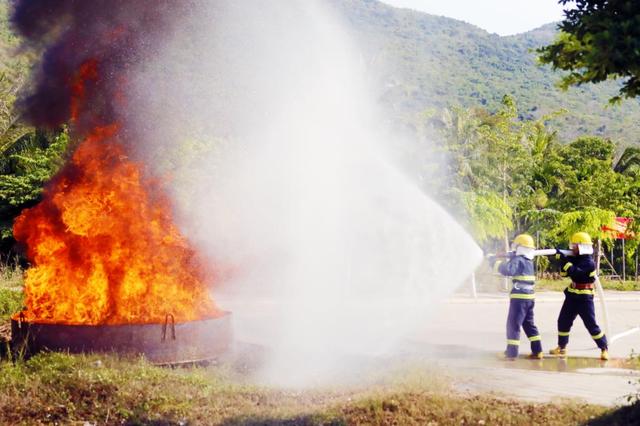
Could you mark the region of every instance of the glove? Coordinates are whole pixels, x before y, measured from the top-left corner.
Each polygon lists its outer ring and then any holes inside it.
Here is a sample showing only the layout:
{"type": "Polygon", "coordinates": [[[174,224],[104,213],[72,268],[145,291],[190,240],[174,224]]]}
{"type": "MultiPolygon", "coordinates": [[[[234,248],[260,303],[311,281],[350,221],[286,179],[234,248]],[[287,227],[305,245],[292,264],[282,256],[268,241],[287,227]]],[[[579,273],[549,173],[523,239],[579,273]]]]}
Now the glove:
{"type": "Polygon", "coordinates": [[[564,262],[567,260],[567,256],[562,253],[563,248],[556,247],[556,253],[555,257],[557,261],[558,260],[562,262],[564,262]]]}

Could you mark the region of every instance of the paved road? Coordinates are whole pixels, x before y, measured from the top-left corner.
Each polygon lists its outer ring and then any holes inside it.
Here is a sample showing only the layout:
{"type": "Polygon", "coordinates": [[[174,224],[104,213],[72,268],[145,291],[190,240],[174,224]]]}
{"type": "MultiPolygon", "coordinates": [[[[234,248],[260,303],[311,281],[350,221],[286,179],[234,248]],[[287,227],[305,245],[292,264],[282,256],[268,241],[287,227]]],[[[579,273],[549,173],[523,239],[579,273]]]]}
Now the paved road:
{"type": "MultiPolygon", "coordinates": [[[[509,301],[507,294],[482,294],[476,299],[466,296],[456,296],[439,305],[432,319],[428,321],[406,340],[393,359],[363,358],[363,364],[370,362],[388,365],[402,365],[417,360],[441,367],[453,375],[455,384],[461,392],[497,392],[513,398],[538,401],[554,401],[560,398],[579,398],[592,403],[611,405],[624,404],[626,396],[640,389],[640,377],[637,370],[631,370],[626,362],[632,350],[640,351],[640,292],[606,292],[611,337],[615,339],[611,346],[611,361],[600,362],[599,352],[582,323],[577,319],[571,334],[568,360],[549,357],[539,361],[524,359],[508,362],[499,358],[506,345],[505,326],[509,301]]],[[[235,313],[236,323],[245,325],[237,328],[236,338],[241,342],[251,343],[267,351],[274,340],[269,337],[268,320],[279,309],[270,302],[249,303],[243,300],[240,306],[222,301],[221,305],[235,313]]],[[[535,315],[545,351],[556,345],[556,321],[564,296],[559,292],[540,292],[537,297],[535,315]]],[[[523,334],[521,352],[525,355],[529,353],[528,342],[523,334]]],[[[604,326],[600,304],[596,302],[597,313],[600,323],[604,326]]]]}
{"type": "MultiPolygon", "coordinates": [[[[629,370],[625,361],[633,351],[640,352],[640,292],[604,292],[609,315],[610,335],[613,339],[610,349],[612,360],[608,362],[598,361],[599,352],[579,318],[574,322],[569,345],[570,358],[566,360],[549,357],[541,361],[521,359],[514,362],[500,361],[498,355],[505,347],[505,325],[508,308],[507,294],[484,294],[475,299],[468,297],[455,297],[442,305],[434,319],[412,338],[412,348],[415,353],[435,351],[439,363],[457,373],[457,382],[460,389],[498,392],[529,400],[546,401],[562,398],[580,398],[590,402],[606,405],[624,404],[626,396],[640,389],[640,378],[637,371],[629,370]]],[[[564,296],[558,292],[543,292],[538,294],[535,309],[536,323],[541,333],[545,352],[556,345],[556,321],[564,296]]],[[[528,342],[523,332],[521,339],[521,353],[530,354],[528,342]]],[[[600,303],[596,301],[597,319],[604,326],[600,303]]]]}
{"type": "MultiPolygon", "coordinates": [[[[454,345],[458,344],[482,350],[501,351],[506,343],[505,331],[509,300],[507,294],[480,294],[477,300],[470,297],[456,297],[440,307],[433,319],[418,335],[420,340],[435,344],[454,345]]],[[[609,338],[614,339],[610,346],[610,354],[614,357],[628,357],[632,350],[640,352],[640,292],[604,292],[609,319],[609,338]]],[[[563,294],[558,292],[541,292],[537,295],[535,311],[536,324],[541,334],[545,351],[557,345],[556,323],[558,314],[564,299],[563,294]]],[[[579,318],[577,318],[571,332],[569,347],[570,354],[575,356],[598,357],[599,351],[579,318]]],[[[597,299],[595,303],[597,319],[602,328],[605,324],[601,309],[601,305],[597,299]]],[[[521,351],[529,354],[529,345],[523,332],[521,339],[521,351]]]]}

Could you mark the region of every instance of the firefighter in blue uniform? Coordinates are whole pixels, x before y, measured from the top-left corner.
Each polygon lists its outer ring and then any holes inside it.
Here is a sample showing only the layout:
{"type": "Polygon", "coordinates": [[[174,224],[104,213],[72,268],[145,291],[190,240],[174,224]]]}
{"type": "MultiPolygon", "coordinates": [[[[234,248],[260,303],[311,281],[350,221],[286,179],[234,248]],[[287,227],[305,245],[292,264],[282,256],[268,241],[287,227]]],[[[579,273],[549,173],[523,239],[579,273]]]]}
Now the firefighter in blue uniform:
{"type": "Polygon", "coordinates": [[[564,291],[565,299],[558,317],[558,346],[549,352],[554,355],[567,356],[566,347],[568,343],[570,331],[575,318],[579,315],[594,341],[601,350],[601,360],[608,360],[608,351],[607,338],[596,322],[594,304],[594,285],[596,278],[596,266],[592,257],[593,247],[591,237],[586,232],[577,232],[570,238],[570,246],[574,256],[565,256],[559,250],[556,256],[561,262],[561,275],[570,277],[572,282],[564,291]]]}
{"type": "Polygon", "coordinates": [[[505,353],[506,359],[515,359],[518,355],[520,340],[520,329],[523,328],[530,342],[532,354],[528,357],[535,359],[543,359],[543,352],[540,335],[534,322],[535,288],[535,269],[533,261],[535,249],[534,239],[529,235],[521,234],[516,237],[513,242],[515,253],[508,261],[498,261],[494,263],[494,269],[501,274],[512,278],[512,288],[510,294],[510,302],[506,329],[507,333],[507,347],[505,353]]]}

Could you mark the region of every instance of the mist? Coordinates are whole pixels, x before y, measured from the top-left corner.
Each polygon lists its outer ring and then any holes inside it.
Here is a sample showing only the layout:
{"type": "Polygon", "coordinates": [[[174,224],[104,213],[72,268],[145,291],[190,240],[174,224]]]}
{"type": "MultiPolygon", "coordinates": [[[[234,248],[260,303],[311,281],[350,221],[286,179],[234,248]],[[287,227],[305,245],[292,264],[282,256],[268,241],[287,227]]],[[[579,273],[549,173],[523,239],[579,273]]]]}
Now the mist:
{"type": "Polygon", "coordinates": [[[140,140],[134,153],[169,183],[180,227],[211,265],[214,298],[219,306],[233,313],[236,341],[260,345],[268,355],[255,380],[282,386],[305,386],[335,382],[356,356],[394,355],[406,337],[420,330],[448,296],[467,279],[481,260],[481,250],[445,210],[423,193],[394,160],[394,148],[400,145],[380,110],[371,85],[371,71],[344,29],[341,19],[325,2],[301,0],[288,2],[234,1],[196,2],[173,33],[167,35],[168,42],[134,71],[128,85],[131,101],[122,113],[130,131],[140,140]]]}

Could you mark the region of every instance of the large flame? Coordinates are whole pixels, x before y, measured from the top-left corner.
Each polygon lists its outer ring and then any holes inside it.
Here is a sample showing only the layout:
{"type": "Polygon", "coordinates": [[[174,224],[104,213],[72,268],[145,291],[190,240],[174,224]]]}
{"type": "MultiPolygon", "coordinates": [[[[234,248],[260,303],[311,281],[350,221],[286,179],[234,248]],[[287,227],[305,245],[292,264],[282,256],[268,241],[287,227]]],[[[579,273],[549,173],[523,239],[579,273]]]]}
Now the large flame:
{"type": "MultiPolygon", "coordinates": [[[[14,233],[17,240],[26,244],[32,265],[25,276],[26,310],[22,313],[27,321],[72,324],[114,324],[163,322],[169,313],[179,322],[215,317],[220,313],[210,298],[204,278],[204,271],[195,254],[172,221],[171,207],[158,184],[144,177],[138,164],[128,158],[117,124],[94,127],[76,149],[70,161],[48,187],[40,204],[24,212],[15,222],[14,233]]],[[[89,61],[80,68],[78,81],[73,82],[72,120],[77,118],[84,93],[84,80],[97,78],[96,62],[89,61]]]]}

